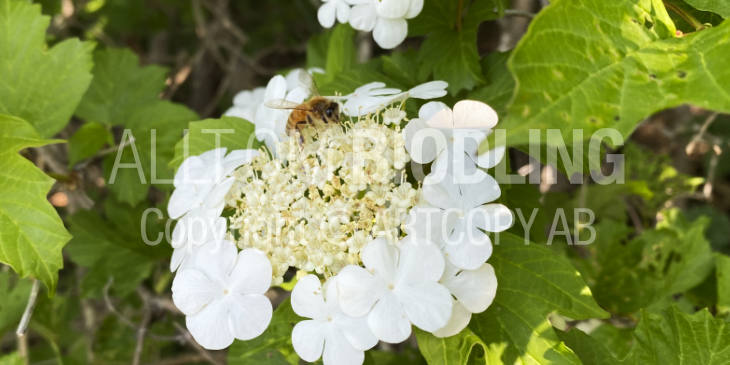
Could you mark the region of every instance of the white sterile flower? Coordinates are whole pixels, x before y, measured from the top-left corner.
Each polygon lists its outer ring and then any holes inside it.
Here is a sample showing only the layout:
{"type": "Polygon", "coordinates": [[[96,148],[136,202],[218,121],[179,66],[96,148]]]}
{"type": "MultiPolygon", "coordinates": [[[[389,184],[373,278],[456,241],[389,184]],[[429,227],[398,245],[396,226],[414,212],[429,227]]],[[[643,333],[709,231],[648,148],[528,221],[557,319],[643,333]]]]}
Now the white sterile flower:
{"type": "Polygon", "coordinates": [[[218,148],[204,153],[198,156],[188,157],[180,166],[174,177],[174,189],[168,204],[168,213],[171,218],[177,219],[187,212],[200,207],[204,208],[208,213],[216,211],[218,216],[223,208],[225,196],[233,183],[233,179],[228,176],[237,168],[249,162],[259,154],[257,150],[234,150],[226,155],[227,148],[218,148]]]}
{"type": "Polygon", "coordinates": [[[257,337],[267,328],[272,316],[272,305],[264,293],[269,289],[272,277],[272,267],[264,254],[254,249],[245,249],[239,253],[231,241],[214,241],[206,244],[197,251],[192,266],[179,271],[172,284],[172,297],[175,304],[186,316],[186,325],[195,340],[204,348],[216,350],[230,346],[234,339],[247,340],[257,337]]]}
{"type": "Polygon", "coordinates": [[[383,342],[398,343],[410,337],[412,324],[426,331],[433,332],[445,326],[451,316],[452,302],[448,289],[438,282],[444,271],[444,259],[439,249],[431,242],[408,236],[400,241],[398,245],[393,245],[381,238],[371,241],[361,252],[362,261],[367,269],[352,265],[344,267],[337,276],[340,304],[343,312],[354,317],[367,315],[368,324],[373,333],[383,342]]]}
{"type": "Polygon", "coordinates": [[[421,163],[428,163],[438,158],[437,165],[444,167],[444,163],[449,162],[451,166],[465,162],[464,153],[468,156],[472,166],[476,164],[481,167],[486,168],[494,167],[504,157],[505,147],[498,147],[478,156],[477,151],[479,144],[491,133],[492,129],[497,123],[498,117],[495,111],[485,103],[471,100],[463,100],[455,103],[453,111],[444,104],[439,102],[430,102],[423,105],[419,111],[419,118],[411,120],[404,130],[406,141],[406,147],[414,161],[421,163]]]}
{"type": "Polygon", "coordinates": [[[190,211],[181,218],[177,223],[173,231],[171,239],[171,245],[174,249],[171,257],[170,270],[174,272],[176,269],[185,267],[193,260],[190,260],[195,251],[202,245],[210,241],[218,241],[224,238],[226,231],[226,219],[219,216],[220,212],[216,209],[207,209],[200,207],[190,211]]]}
{"type": "Polygon", "coordinates": [[[389,105],[403,101],[409,98],[424,99],[431,99],[441,97],[447,94],[448,82],[437,80],[418,85],[404,92],[398,89],[392,88],[385,88],[385,84],[381,82],[375,82],[369,83],[358,88],[352,93],[341,98],[348,100],[344,104],[343,111],[346,115],[354,117],[361,116],[373,113],[389,105]]]}
{"type": "Polygon", "coordinates": [[[333,26],[336,18],[338,22],[345,23],[349,20],[350,12],[350,5],[344,0],[321,0],[324,2],[319,9],[317,15],[319,21],[322,26],[326,28],[329,28],[333,26]]]}
{"type": "Polygon", "coordinates": [[[339,305],[336,277],[329,278],[323,288],[316,276],[311,274],[299,279],[291,294],[291,304],[294,312],[303,317],[312,318],[297,323],[292,332],[292,343],[295,350],[302,359],[309,362],[314,362],[322,356],[324,365],[355,364],[362,364],[364,360],[364,351],[373,347],[379,342],[369,329],[366,317],[353,318],[342,312],[339,305]]]}
{"type": "Polygon", "coordinates": [[[346,115],[354,117],[367,115],[373,113],[383,106],[387,105],[389,100],[391,100],[393,95],[401,93],[401,89],[390,88],[386,88],[384,83],[380,82],[372,82],[356,88],[351,94],[341,97],[346,100],[343,107],[343,111],[346,115]]]}
{"type": "Polygon", "coordinates": [[[408,32],[408,27],[406,19],[412,18],[418,15],[421,11],[423,7],[423,0],[349,0],[349,2],[355,5],[350,12],[350,23],[355,29],[363,31],[372,31],[374,39],[379,46],[386,49],[393,49],[405,40],[408,32]]]}
{"type": "Polygon", "coordinates": [[[445,270],[440,282],[449,289],[454,299],[452,315],[446,326],[434,332],[434,335],[441,337],[449,337],[457,334],[467,326],[471,318],[472,313],[480,313],[486,310],[495,298],[497,287],[497,279],[493,268],[490,264],[485,263],[475,270],[461,270],[452,265],[447,262],[445,270]]]}
{"type": "Polygon", "coordinates": [[[270,101],[283,99],[295,103],[302,103],[309,95],[309,91],[303,87],[296,87],[289,91],[287,82],[284,76],[277,75],[270,80],[265,89],[264,102],[259,105],[256,111],[254,119],[256,138],[266,143],[270,151],[275,152],[276,143],[282,140],[286,134],[286,124],[291,110],[270,108],[264,104],[270,101]]]}
{"type": "Polygon", "coordinates": [[[264,101],[265,87],[259,87],[252,90],[245,90],[238,93],[234,96],[233,102],[233,106],[224,113],[225,116],[235,116],[252,122],[254,121],[255,113],[260,104],[264,101]]]}
{"type": "Polygon", "coordinates": [[[492,252],[491,239],[482,231],[493,232],[502,232],[513,224],[512,212],[503,204],[485,204],[498,198],[501,193],[498,184],[492,177],[480,170],[475,170],[474,173],[481,182],[476,184],[457,184],[454,177],[448,174],[440,179],[435,175],[430,175],[425,178],[422,193],[423,198],[431,207],[420,206],[411,210],[406,228],[408,232],[417,236],[427,238],[441,244],[447,259],[461,269],[476,269],[488,259],[492,252]]]}

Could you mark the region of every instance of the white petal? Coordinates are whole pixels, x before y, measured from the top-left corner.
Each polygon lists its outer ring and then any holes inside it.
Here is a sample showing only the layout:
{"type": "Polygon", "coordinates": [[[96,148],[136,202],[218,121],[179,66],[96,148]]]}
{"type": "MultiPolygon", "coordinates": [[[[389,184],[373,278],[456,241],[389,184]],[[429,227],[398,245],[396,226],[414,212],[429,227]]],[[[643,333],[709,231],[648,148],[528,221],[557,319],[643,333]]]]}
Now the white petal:
{"type": "Polygon", "coordinates": [[[467,225],[465,220],[460,220],[450,238],[444,247],[444,252],[448,260],[459,268],[468,269],[475,269],[488,260],[492,253],[492,246],[490,238],[477,228],[472,225],[467,225]]]}
{"type": "Polygon", "coordinates": [[[436,158],[438,154],[446,148],[447,141],[443,134],[437,129],[428,127],[423,119],[417,118],[410,121],[404,128],[403,133],[406,142],[405,145],[406,149],[413,160],[418,163],[424,164],[432,161],[436,158]]]}
{"type": "Polygon", "coordinates": [[[364,361],[364,352],[353,347],[342,335],[343,334],[332,331],[326,337],[323,354],[323,365],[361,365],[364,361]]]}
{"type": "Polygon", "coordinates": [[[504,157],[506,151],[506,147],[502,146],[503,147],[497,147],[482,154],[478,155],[476,163],[481,167],[486,169],[491,168],[499,164],[504,157]]]}
{"type": "Polygon", "coordinates": [[[497,280],[494,269],[490,264],[486,263],[476,270],[463,270],[455,276],[445,278],[442,282],[466,309],[473,313],[480,313],[487,309],[494,299],[496,294],[497,286],[497,280]]]}
{"type": "Polygon", "coordinates": [[[227,151],[227,147],[222,147],[214,149],[204,152],[198,156],[203,160],[205,168],[209,170],[211,166],[217,162],[222,161],[227,151]]]}
{"type": "Polygon", "coordinates": [[[223,349],[231,345],[234,339],[228,314],[228,310],[222,300],[217,300],[212,302],[198,313],[186,316],[186,325],[189,331],[197,343],[203,347],[210,350],[218,350],[223,349]]]}
{"type": "Polygon", "coordinates": [[[444,269],[444,259],[440,250],[436,245],[429,241],[411,236],[407,236],[399,242],[400,256],[398,263],[397,281],[396,286],[427,281],[431,281],[435,282],[440,279],[444,269]]]}
{"type": "Polygon", "coordinates": [[[368,316],[368,323],[370,328],[375,336],[382,341],[390,343],[398,343],[407,339],[411,333],[411,324],[404,309],[395,294],[389,292],[377,302],[368,316]]]}
{"type": "Polygon", "coordinates": [[[373,37],[375,41],[381,48],[388,49],[394,48],[404,41],[408,33],[406,20],[401,18],[393,19],[388,19],[379,17],[376,22],[373,32],[373,37]]]}
{"type": "Polygon", "coordinates": [[[454,129],[453,112],[449,108],[439,110],[431,115],[431,117],[427,119],[427,125],[434,128],[449,129],[454,129]]]}
{"type": "Polygon", "coordinates": [[[346,314],[355,317],[359,317],[368,313],[371,309],[376,301],[384,294],[386,289],[383,282],[375,277],[366,270],[361,267],[353,265],[349,265],[342,269],[337,276],[337,286],[339,293],[339,302],[341,310],[346,314]]]}
{"type": "Polygon", "coordinates": [[[189,211],[194,208],[196,198],[193,186],[180,186],[172,192],[167,208],[168,216],[173,219],[177,219],[179,218],[189,211]]]}
{"type": "Polygon", "coordinates": [[[448,289],[442,285],[434,282],[426,282],[416,285],[411,285],[398,288],[397,294],[411,323],[420,328],[431,333],[443,327],[447,324],[452,312],[452,299],[448,289]]]}
{"type": "Polygon", "coordinates": [[[296,103],[300,103],[304,101],[306,98],[310,96],[309,93],[309,89],[308,91],[305,87],[299,86],[293,89],[287,93],[286,100],[296,103]]]}
{"type": "Polygon", "coordinates": [[[459,185],[462,197],[461,198],[463,209],[468,210],[479,206],[497,199],[501,194],[500,188],[496,180],[492,176],[487,174],[480,170],[475,171],[475,179],[478,183],[463,184],[459,185]]]}
{"type": "Polygon", "coordinates": [[[376,24],[377,19],[377,15],[374,6],[372,2],[367,2],[367,3],[355,5],[351,10],[349,20],[350,24],[354,29],[362,31],[369,32],[373,30],[376,24]]]}
{"type": "Polygon", "coordinates": [[[201,245],[212,240],[219,240],[224,238],[226,230],[226,222],[225,218],[218,216],[215,211],[210,211],[203,208],[199,208],[191,211],[179,220],[173,230],[171,244],[175,249],[189,245],[201,245]]]}
{"type": "Polygon", "coordinates": [[[205,175],[207,168],[204,161],[198,156],[190,156],[183,161],[176,172],[173,183],[175,187],[178,187],[189,184],[193,182],[200,177],[205,175]]]}
{"type": "Polygon", "coordinates": [[[409,212],[409,216],[404,228],[406,233],[411,236],[428,240],[440,246],[443,243],[448,239],[454,226],[455,219],[457,219],[456,214],[447,214],[439,208],[424,205],[420,205],[412,208],[409,212]]]}
{"type": "Polygon", "coordinates": [[[311,320],[304,320],[296,324],[292,331],[292,344],[294,349],[301,359],[308,362],[314,362],[319,359],[322,355],[325,339],[323,326],[322,322],[311,320]]]}
{"type": "Polygon", "coordinates": [[[235,181],[234,177],[230,177],[214,185],[212,190],[206,195],[203,202],[203,206],[208,209],[220,210],[221,212],[224,204],[224,199],[226,195],[235,181]]]}
{"type": "Polygon", "coordinates": [[[258,250],[249,248],[243,250],[238,254],[238,258],[230,276],[230,282],[231,288],[234,292],[242,294],[263,294],[270,288],[272,277],[272,268],[267,256],[258,250]]]}
{"type": "Polygon", "coordinates": [[[380,17],[391,19],[403,18],[409,10],[410,0],[378,0],[375,7],[378,15],[380,17]]]}
{"type": "Polygon", "coordinates": [[[284,98],[286,94],[287,88],[286,79],[280,75],[276,75],[271,79],[267,85],[264,97],[264,101],[269,101],[284,98]]]}
{"type": "Polygon", "coordinates": [[[367,245],[361,252],[361,259],[366,268],[371,272],[387,281],[390,281],[394,279],[398,260],[398,249],[383,238],[376,238],[367,245]]]}
{"type": "Polygon", "coordinates": [[[241,166],[250,162],[254,158],[259,155],[259,151],[251,149],[241,149],[232,151],[226,156],[223,162],[224,174],[226,177],[230,174],[236,169],[241,166]]]}
{"type": "Polygon", "coordinates": [[[206,276],[203,272],[193,269],[180,270],[173,281],[172,288],[172,298],[175,305],[182,312],[187,315],[191,315],[197,313],[212,301],[222,292],[222,289],[217,283],[206,276]]]}
{"type": "Polygon", "coordinates": [[[171,256],[170,269],[171,272],[175,272],[179,268],[180,268],[184,261],[186,261],[189,248],[185,247],[180,247],[182,248],[177,248],[173,249],[173,252],[171,256]]]}
{"type": "Polygon", "coordinates": [[[430,174],[424,180],[422,193],[425,200],[433,206],[443,209],[461,208],[461,194],[458,186],[454,183],[454,179],[452,176],[448,175],[440,179],[438,175],[430,174]]]}
{"type": "Polygon", "coordinates": [[[418,113],[419,119],[427,121],[434,116],[434,115],[442,110],[451,110],[445,103],[438,101],[430,101],[421,106],[418,113]]]}
{"type": "Polygon", "coordinates": [[[338,329],[339,327],[343,334],[354,348],[364,351],[369,349],[377,345],[378,340],[370,329],[367,321],[367,317],[361,317],[355,318],[347,316],[343,318],[340,318],[337,323],[338,329]]]}
{"type": "Polygon", "coordinates": [[[325,2],[318,10],[317,15],[319,22],[322,26],[326,28],[330,28],[334,25],[335,19],[335,14],[336,8],[335,1],[325,2]]]}
{"type": "Polygon", "coordinates": [[[226,240],[211,241],[199,247],[192,258],[192,266],[206,274],[212,280],[221,283],[226,283],[229,275],[235,264],[237,259],[237,249],[234,243],[226,240]]]}
{"type": "Polygon", "coordinates": [[[475,208],[469,212],[469,217],[472,217],[472,224],[488,232],[501,232],[506,230],[511,227],[514,221],[513,215],[507,207],[501,204],[488,204],[475,208]]]}
{"type": "Polygon", "coordinates": [[[231,293],[229,303],[230,318],[234,336],[240,340],[249,340],[259,336],[266,330],[271,320],[273,311],[271,303],[267,297],[261,294],[241,295],[235,293],[231,293]]]}
{"type": "Polygon", "coordinates": [[[471,100],[464,100],[457,102],[454,106],[454,124],[455,128],[493,128],[498,123],[498,115],[490,106],[482,102],[471,100]]]}
{"type": "Polygon", "coordinates": [[[408,10],[405,16],[406,19],[410,19],[416,17],[422,10],[424,4],[424,0],[410,0],[410,5],[408,10]]]}
{"type": "Polygon", "coordinates": [[[469,323],[472,313],[467,310],[460,302],[454,301],[453,303],[451,316],[448,323],[443,327],[432,333],[437,337],[448,337],[453,336],[461,332],[469,323]]]}
{"type": "Polygon", "coordinates": [[[350,6],[344,1],[337,1],[336,14],[338,22],[343,23],[347,23],[349,19],[350,13],[350,6]]]}
{"type": "Polygon", "coordinates": [[[437,80],[437,81],[426,82],[426,83],[419,85],[409,90],[409,94],[411,98],[425,99],[429,99],[438,98],[447,95],[446,88],[448,87],[448,83],[444,81],[437,80]]]}
{"type": "Polygon", "coordinates": [[[314,275],[310,274],[298,280],[291,294],[291,307],[298,316],[321,320],[325,320],[327,313],[320,280],[314,275]]]}

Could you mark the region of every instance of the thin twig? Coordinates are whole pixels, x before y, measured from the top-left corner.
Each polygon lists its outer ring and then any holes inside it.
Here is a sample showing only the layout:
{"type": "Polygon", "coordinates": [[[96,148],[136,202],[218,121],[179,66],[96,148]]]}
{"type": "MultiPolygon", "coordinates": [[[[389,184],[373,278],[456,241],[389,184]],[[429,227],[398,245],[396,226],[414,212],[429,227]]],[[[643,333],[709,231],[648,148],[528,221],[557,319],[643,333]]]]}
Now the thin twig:
{"type": "Polygon", "coordinates": [[[700,152],[704,153],[706,151],[700,151],[702,147],[700,147],[703,142],[704,137],[707,131],[712,124],[716,119],[719,114],[715,112],[710,114],[703,124],[698,132],[687,145],[685,149],[685,153],[690,156],[696,155],[694,154],[700,152]]]}
{"type": "Polygon", "coordinates": [[[516,9],[505,9],[504,11],[504,15],[507,16],[517,16],[531,18],[531,19],[535,17],[536,15],[537,14],[528,11],[516,9]]]}
{"type": "Polygon", "coordinates": [[[40,287],[38,279],[33,279],[33,282],[26,306],[16,331],[16,334],[18,342],[18,352],[20,356],[27,365],[28,362],[28,348],[26,334],[27,329],[36,303],[40,287]]]}
{"type": "Polygon", "coordinates": [[[136,341],[135,350],[133,356],[132,365],[139,365],[141,356],[144,346],[144,339],[147,332],[147,327],[150,321],[151,317],[151,310],[148,296],[138,290],[143,303],[143,312],[142,319],[137,329],[136,341]]]}

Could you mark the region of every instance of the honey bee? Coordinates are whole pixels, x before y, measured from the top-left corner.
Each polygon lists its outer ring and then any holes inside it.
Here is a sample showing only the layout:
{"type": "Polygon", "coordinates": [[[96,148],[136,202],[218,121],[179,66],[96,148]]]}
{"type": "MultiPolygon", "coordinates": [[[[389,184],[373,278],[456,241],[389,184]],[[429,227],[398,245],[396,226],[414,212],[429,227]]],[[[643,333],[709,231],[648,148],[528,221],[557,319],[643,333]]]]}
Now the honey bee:
{"type": "Polygon", "coordinates": [[[292,110],[287,121],[286,130],[287,135],[291,135],[296,131],[300,133],[306,127],[311,125],[316,127],[325,124],[336,123],[340,123],[340,115],[339,104],[333,98],[320,96],[309,73],[300,70],[299,74],[300,82],[313,96],[308,100],[302,103],[297,103],[282,99],[266,101],[265,105],[270,108],[277,109],[288,109],[292,110]]]}

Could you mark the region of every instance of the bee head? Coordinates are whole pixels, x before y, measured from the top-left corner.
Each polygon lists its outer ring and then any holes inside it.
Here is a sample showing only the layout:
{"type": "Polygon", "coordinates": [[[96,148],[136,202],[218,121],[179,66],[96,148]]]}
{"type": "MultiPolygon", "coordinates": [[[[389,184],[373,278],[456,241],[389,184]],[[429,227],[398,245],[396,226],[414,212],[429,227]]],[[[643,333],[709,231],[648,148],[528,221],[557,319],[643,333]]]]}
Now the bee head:
{"type": "Polygon", "coordinates": [[[314,107],[319,113],[321,115],[323,120],[327,123],[339,123],[340,116],[339,107],[337,103],[330,100],[323,99],[314,106],[314,107]]]}

